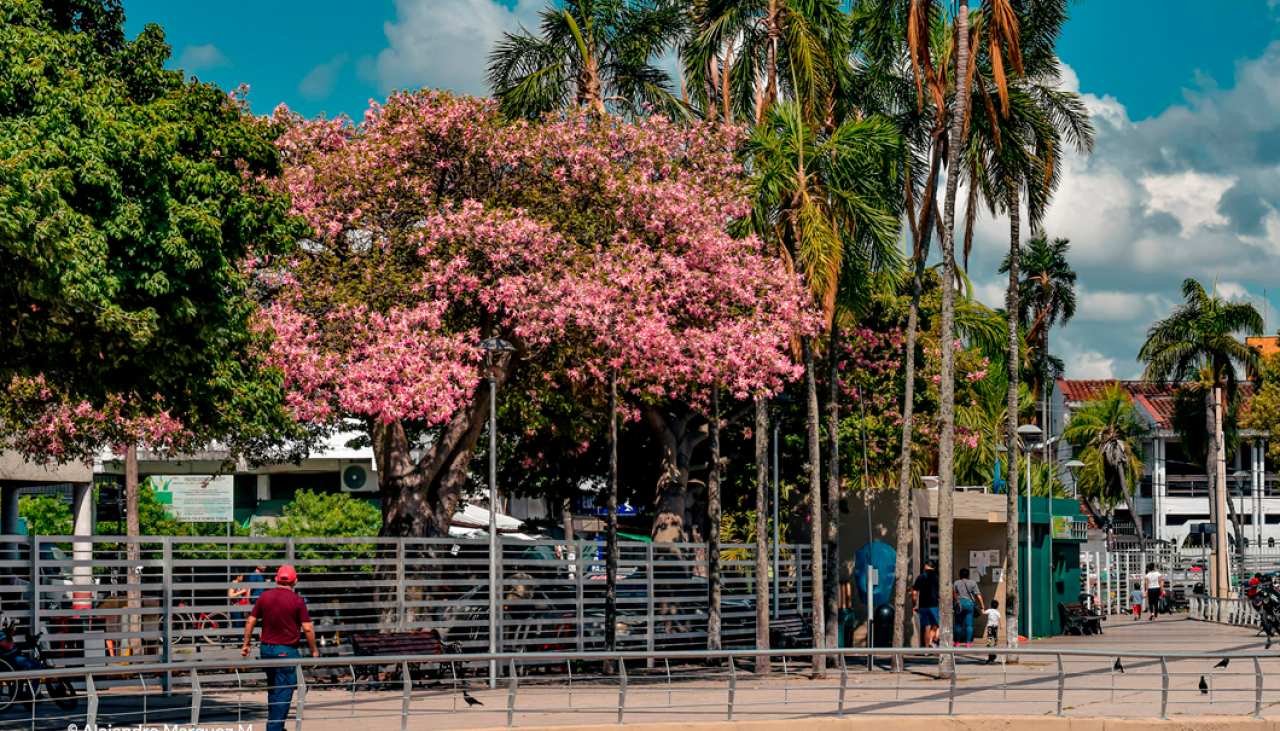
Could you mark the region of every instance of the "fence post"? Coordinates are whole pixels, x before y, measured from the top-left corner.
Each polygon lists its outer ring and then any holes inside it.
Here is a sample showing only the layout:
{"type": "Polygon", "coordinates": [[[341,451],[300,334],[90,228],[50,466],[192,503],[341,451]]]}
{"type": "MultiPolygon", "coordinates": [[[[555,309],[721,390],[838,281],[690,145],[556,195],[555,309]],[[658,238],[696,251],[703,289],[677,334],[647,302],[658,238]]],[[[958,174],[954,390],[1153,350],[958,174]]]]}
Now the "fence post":
{"type": "Polygon", "coordinates": [[[191,725],[193,728],[198,727],[201,709],[203,692],[198,677],[198,672],[194,667],[191,671],[192,694],[191,705],[191,725]]]}
{"type": "MultiPolygon", "coordinates": [[[[495,569],[494,573],[497,578],[497,586],[491,588],[491,592],[497,592],[492,595],[498,599],[491,604],[497,608],[496,615],[494,645],[498,653],[503,652],[504,626],[505,612],[503,608],[503,602],[505,598],[504,550],[502,538],[499,534],[496,541],[497,550],[495,554],[490,556],[490,561],[495,562],[495,569]]],[[[495,663],[492,667],[497,667],[495,663]]]]}
{"type": "Polygon", "coordinates": [[[1167,711],[1169,691],[1169,676],[1166,658],[1162,656],[1160,661],[1161,663],[1162,685],[1160,719],[1167,719],[1167,711]]]}
{"type": "Polygon", "coordinates": [[[294,563],[295,559],[295,549],[294,540],[291,536],[286,539],[286,562],[290,564],[294,563]]]}
{"type": "MultiPolygon", "coordinates": [[[[161,617],[163,624],[161,628],[161,634],[163,642],[162,659],[164,663],[172,663],[173,625],[173,566],[172,543],[171,536],[161,536],[163,581],[162,598],[163,613],[161,617]]],[[[163,676],[163,689],[166,694],[170,692],[172,676],[171,672],[166,671],[163,676]]]]}
{"type": "Polygon", "coordinates": [[[1057,656],[1058,674],[1057,708],[1056,715],[1063,716],[1063,707],[1065,688],[1065,674],[1062,656],[1059,652],[1057,656]]]}
{"type": "Polygon", "coordinates": [[[620,725],[624,723],[624,715],[626,704],[627,680],[627,674],[625,664],[625,657],[619,657],[619,674],[620,680],[619,699],[617,723],[620,725]]]}
{"type": "Polygon", "coordinates": [[[92,729],[96,727],[96,719],[99,703],[99,699],[93,679],[92,674],[86,674],[85,680],[87,701],[86,718],[85,725],[87,729],[92,729]]]}
{"type": "Polygon", "coordinates": [[[41,606],[40,595],[40,582],[41,578],[40,567],[40,553],[37,535],[33,534],[29,536],[30,585],[29,605],[30,609],[30,627],[32,632],[38,632],[39,616],[41,606]]]}
{"type": "Polygon", "coordinates": [[[840,689],[838,713],[839,718],[844,718],[846,694],[848,679],[848,673],[845,654],[844,656],[843,652],[838,655],[840,671],[840,689]]]}
{"type": "Polygon", "coordinates": [[[1256,655],[1253,659],[1255,673],[1255,703],[1254,716],[1261,719],[1263,697],[1264,679],[1259,659],[1256,655]]]}
{"type": "Polygon", "coordinates": [[[733,656],[728,656],[730,675],[727,704],[727,721],[732,722],[733,718],[736,690],[736,666],[733,656]]]}
{"type": "Polygon", "coordinates": [[[403,693],[401,715],[401,731],[407,731],[409,713],[411,700],[412,682],[408,662],[403,662],[401,667],[403,686],[403,693]]]}
{"type": "Polygon", "coordinates": [[[580,542],[575,544],[576,558],[575,569],[576,601],[576,611],[575,615],[577,650],[581,654],[585,649],[585,641],[584,637],[586,633],[584,583],[584,574],[586,569],[585,550],[585,544],[580,542]]]}
{"type": "Polygon", "coordinates": [[[303,668],[300,664],[296,666],[296,690],[298,698],[297,703],[295,731],[302,731],[305,709],[305,702],[307,691],[307,687],[303,668]]]}
{"type": "Polygon", "coordinates": [[[397,540],[396,549],[396,572],[397,630],[404,631],[406,625],[405,584],[405,539],[401,537],[397,540]]]}
{"type": "Polygon", "coordinates": [[[804,612],[803,589],[803,574],[801,570],[803,546],[798,545],[793,546],[794,579],[796,595],[796,603],[797,613],[803,618],[804,612]]]}
{"type": "MultiPolygon", "coordinates": [[[[948,710],[948,716],[954,716],[954,707],[956,692],[958,672],[955,672],[953,666],[953,670],[950,674],[949,683],[948,710]]],[[[939,656],[940,664],[942,657],[942,652],[940,649],[939,656]]]]}
{"type": "Polygon", "coordinates": [[[510,658],[509,663],[510,680],[509,687],[509,692],[507,712],[507,727],[509,728],[513,726],[518,683],[518,676],[517,667],[514,658],[510,658]]]}

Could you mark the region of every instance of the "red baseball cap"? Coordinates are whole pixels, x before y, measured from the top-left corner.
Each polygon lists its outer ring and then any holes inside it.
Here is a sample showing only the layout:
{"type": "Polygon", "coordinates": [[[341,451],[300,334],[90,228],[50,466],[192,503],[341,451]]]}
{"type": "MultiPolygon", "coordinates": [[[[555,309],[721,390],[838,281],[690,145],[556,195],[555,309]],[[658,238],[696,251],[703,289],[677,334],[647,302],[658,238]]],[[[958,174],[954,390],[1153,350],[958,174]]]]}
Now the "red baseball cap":
{"type": "Polygon", "coordinates": [[[292,583],[296,581],[297,577],[295,569],[291,566],[287,565],[283,565],[278,570],[276,577],[276,581],[282,583],[292,583]]]}

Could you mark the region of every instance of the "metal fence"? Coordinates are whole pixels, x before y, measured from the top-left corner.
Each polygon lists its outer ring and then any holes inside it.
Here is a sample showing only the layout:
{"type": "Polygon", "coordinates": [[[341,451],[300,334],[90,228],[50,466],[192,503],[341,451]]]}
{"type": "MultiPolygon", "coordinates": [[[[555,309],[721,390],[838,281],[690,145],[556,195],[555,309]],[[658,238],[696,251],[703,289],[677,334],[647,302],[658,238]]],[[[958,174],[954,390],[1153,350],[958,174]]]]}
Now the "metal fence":
{"type": "MultiPolygon", "coordinates": [[[[487,539],[136,538],[0,536],[0,607],[20,624],[45,630],[50,658],[64,666],[233,658],[239,646],[250,599],[271,585],[278,566],[289,563],[299,570],[298,592],[306,599],[326,656],[350,655],[353,632],[433,629],[466,651],[489,650],[489,562],[497,561],[500,605],[498,649],[515,652],[585,652],[603,649],[605,576],[601,542],[502,540],[499,554],[492,556],[487,539]],[[246,589],[251,596],[236,599],[230,593],[246,589]]],[[[650,651],[706,648],[708,598],[706,545],[622,542],[618,586],[618,651],[650,651]]],[[[722,546],[722,604],[724,647],[755,646],[755,546],[722,546]]],[[[770,610],[784,618],[809,615],[812,587],[806,546],[780,546],[776,585],[778,602],[770,610]]]]}
{"type": "MultiPolygon", "coordinates": [[[[1129,592],[1140,585],[1147,563],[1154,563],[1167,579],[1178,606],[1187,606],[1198,584],[1209,584],[1207,549],[1195,548],[1177,548],[1167,545],[1154,545],[1145,550],[1122,550],[1106,552],[1083,552],[1081,556],[1083,590],[1097,598],[1103,610],[1111,614],[1126,614],[1129,610],[1129,592]]],[[[1255,573],[1272,574],[1280,573],[1280,549],[1259,546],[1255,543],[1246,547],[1243,559],[1234,550],[1231,555],[1232,584],[1237,586],[1255,573]]]]}
{"type": "Polygon", "coordinates": [[[1188,612],[1191,618],[1206,621],[1237,626],[1261,628],[1261,616],[1248,599],[1242,598],[1219,598],[1207,596],[1193,596],[1190,600],[1188,612]]]}
{"type": "Polygon", "coordinates": [[[1270,654],[1127,653],[1119,656],[1103,651],[995,648],[980,650],[884,649],[872,659],[851,650],[771,651],[773,673],[755,674],[755,651],[643,653],[520,653],[384,657],[369,665],[371,658],[183,663],[14,673],[0,678],[0,698],[16,697],[0,715],[0,729],[117,728],[189,723],[191,727],[259,722],[266,716],[265,668],[296,668],[292,715],[297,731],[378,719],[378,727],[446,729],[483,726],[570,725],[676,720],[682,722],[854,715],[989,715],[995,703],[1007,715],[1168,717],[1181,714],[1277,716],[1280,712],[1265,700],[1280,689],[1280,657],[1270,654]],[[37,688],[11,694],[5,688],[38,680],[67,679],[77,694],[58,707],[37,688]],[[505,670],[502,682],[493,688],[467,669],[493,662],[505,670]],[[813,678],[815,653],[830,666],[822,678],[813,678]],[[894,655],[903,657],[906,672],[889,671],[894,655]],[[955,672],[936,673],[943,657],[954,663],[955,672]],[[161,677],[172,676],[169,692],[162,691],[161,677]],[[1020,663],[1005,662],[1016,651],[1020,663]]]}

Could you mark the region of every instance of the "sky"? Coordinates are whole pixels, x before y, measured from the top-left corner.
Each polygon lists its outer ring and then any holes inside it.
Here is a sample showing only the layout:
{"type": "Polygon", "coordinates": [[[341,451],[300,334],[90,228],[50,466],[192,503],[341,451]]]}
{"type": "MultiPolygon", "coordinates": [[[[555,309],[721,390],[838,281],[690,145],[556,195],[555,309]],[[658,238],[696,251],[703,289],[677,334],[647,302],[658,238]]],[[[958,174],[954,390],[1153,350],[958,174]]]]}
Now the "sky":
{"type": "MultiPolygon", "coordinates": [[[[1051,348],[1065,359],[1068,378],[1138,377],[1142,370],[1135,358],[1148,326],[1178,303],[1181,280],[1192,276],[1227,297],[1263,304],[1264,289],[1270,302],[1280,301],[1280,0],[1084,0],[1074,5],[1059,47],[1066,83],[1085,97],[1097,128],[1097,148],[1091,157],[1066,156],[1063,182],[1045,222],[1046,234],[1071,240],[1070,260],[1078,273],[1079,308],[1073,322],[1052,332],[1051,348]]],[[[344,114],[359,119],[371,99],[382,99],[394,88],[442,87],[482,95],[486,53],[502,32],[536,26],[545,0],[368,0],[360,2],[277,0],[125,0],[128,30],[135,34],[150,22],[163,26],[174,53],[171,66],[230,90],[247,83],[254,112],[266,114],[282,103],[307,116],[344,114]]],[[[1008,223],[988,216],[979,222],[969,273],[979,298],[993,307],[1003,304],[1003,282],[995,272],[1008,245],[1008,223]]],[[[1274,304],[1265,307],[1268,333],[1280,328],[1280,317],[1274,304]]]]}

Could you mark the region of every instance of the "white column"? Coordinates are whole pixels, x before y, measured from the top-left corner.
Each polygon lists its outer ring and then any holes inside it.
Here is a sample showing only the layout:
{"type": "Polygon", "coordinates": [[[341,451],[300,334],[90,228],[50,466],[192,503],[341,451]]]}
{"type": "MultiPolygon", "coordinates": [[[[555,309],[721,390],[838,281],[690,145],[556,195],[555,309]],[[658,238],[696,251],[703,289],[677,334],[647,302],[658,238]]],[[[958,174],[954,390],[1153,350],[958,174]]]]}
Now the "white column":
{"type": "Polygon", "coordinates": [[[270,474],[260,474],[256,476],[257,485],[257,497],[259,501],[263,501],[271,499],[270,474]]]}
{"type": "MultiPolygon", "coordinates": [[[[85,541],[72,543],[74,561],[85,563],[72,567],[72,581],[75,588],[73,592],[73,609],[80,610],[92,609],[93,593],[89,588],[82,589],[81,587],[92,587],[93,562],[93,543],[85,541]]],[[[73,488],[72,516],[73,520],[73,536],[92,536],[94,532],[94,520],[95,516],[92,483],[74,483],[73,488]]]]}
{"type": "Polygon", "coordinates": [[[1152,490],[1153,512],[1153,534],[1156,540],[1164,539],[1165,518],[1163,511],[1163,501],[1165,493],[1166,467],[1166,445],[1164,437],[1156,436],[1153,440],[1153,469],[1152,490]]]}

